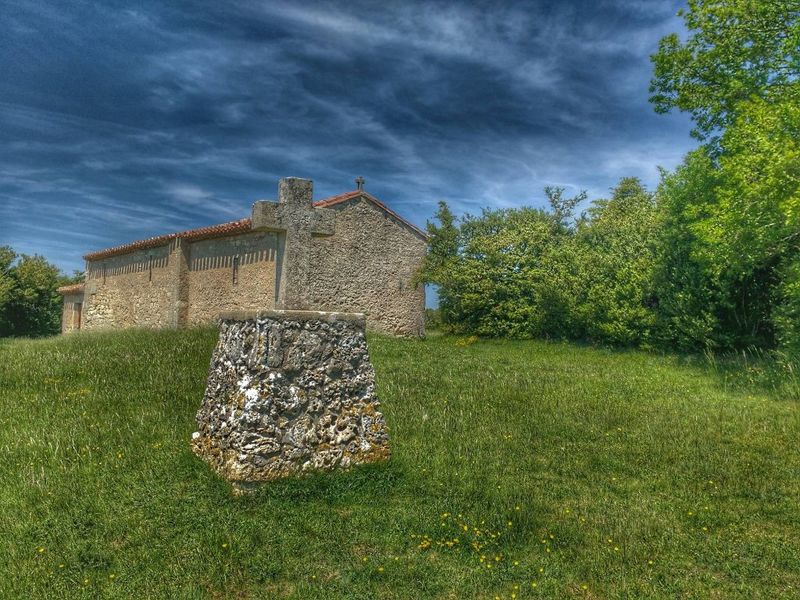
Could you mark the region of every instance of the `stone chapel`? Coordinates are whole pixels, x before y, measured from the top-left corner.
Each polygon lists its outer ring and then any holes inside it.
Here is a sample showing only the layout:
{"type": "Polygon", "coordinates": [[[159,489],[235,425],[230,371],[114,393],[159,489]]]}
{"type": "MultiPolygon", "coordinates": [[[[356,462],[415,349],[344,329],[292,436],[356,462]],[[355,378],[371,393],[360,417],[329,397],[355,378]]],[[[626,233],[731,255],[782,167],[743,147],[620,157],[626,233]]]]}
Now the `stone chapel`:
{"type": "Polygon", "coordinates": [[[86,254],[85,282],[58,289],[64,298],[62,332],[82,329],[140,327],[180,327],[213,322],[221,312],[278,309],[366,313],[369,328],[393,335],[420,336],[424,334],[425,287],[414,280],[427,249],[427,235],[363,189],[363,179],[356,180],[359,189],[314,202],[312,181],[299,178],[280,179],[278,202],[258,201],[253,204],[251,216],[237,221],[154,237],[86,254]]]}

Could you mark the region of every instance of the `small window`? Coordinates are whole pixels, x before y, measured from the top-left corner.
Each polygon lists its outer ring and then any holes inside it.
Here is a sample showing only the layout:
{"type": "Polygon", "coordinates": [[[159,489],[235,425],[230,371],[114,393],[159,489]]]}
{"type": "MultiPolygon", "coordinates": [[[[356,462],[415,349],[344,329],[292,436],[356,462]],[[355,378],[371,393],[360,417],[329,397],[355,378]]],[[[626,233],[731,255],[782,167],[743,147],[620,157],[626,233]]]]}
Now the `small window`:
{"type": "Polygon", "coordinates": [[[232,282],[235,286],[238,282],[239,270],[239,256],[234,256],[232,263],[232,282]]]}

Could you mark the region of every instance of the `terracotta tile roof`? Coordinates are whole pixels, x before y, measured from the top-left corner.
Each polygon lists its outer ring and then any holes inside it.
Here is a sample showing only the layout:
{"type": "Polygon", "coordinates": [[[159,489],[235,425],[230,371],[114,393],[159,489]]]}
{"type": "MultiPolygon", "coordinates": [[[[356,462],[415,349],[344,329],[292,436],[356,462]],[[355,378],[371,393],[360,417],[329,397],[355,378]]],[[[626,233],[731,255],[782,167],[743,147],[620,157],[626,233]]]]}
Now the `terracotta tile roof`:
{"type": "Polygon", "coordinates": [[[251,227],[250,217],[239,220],[190,230],[153,237],[94,252],[84,255],[84,260],[96,260],[137,250],[160,246],[174,239],[179,238],[192,241],[222,236],[249,231],[251,227]]]}
{"type": "Polygon", "coordinates": [[[64,295],[80,293],[84,290],[84,283],[76,283],[59,287],[56,291],[60,294],[64,295]]]}
{"type": "MultiPolygon", "coordinates": [[[[246,232],[251,230],[251,218],[245,218],[239,220],[185,231],[157,236],[85,254],[83,258],[89,261],[101,259],[138,250],[161,246],[177,238],[194,241],[246,232]]],[[[322,208],[333,206],[355,198],[362,197],[391,215],[427,241],[428,236],[425,232],[408,221],[389,208],[375,197],[361,190],[355,190],[313,202],[314,206],[322,208]]]]}

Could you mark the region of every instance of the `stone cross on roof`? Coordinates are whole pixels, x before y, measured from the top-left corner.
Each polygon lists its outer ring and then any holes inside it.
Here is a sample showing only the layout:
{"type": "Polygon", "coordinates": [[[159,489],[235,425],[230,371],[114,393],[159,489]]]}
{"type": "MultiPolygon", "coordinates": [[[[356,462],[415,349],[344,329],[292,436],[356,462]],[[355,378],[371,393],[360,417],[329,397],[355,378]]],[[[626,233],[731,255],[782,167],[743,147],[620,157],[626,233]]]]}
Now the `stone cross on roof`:
{"type": "Polygon", "coordinates": [[[355,180],[356,185],[358,190],[363,190],[364,188],[365,179],[361,176],[359,175],[355,180]]]}
{"type": "Polygon", "coordinates": [[[279,240],[276,267],[278,271],[276,281],[276,307],[285,310],[308,310],[312,308],[308,295],[312,237],[334,235],[334,212],[330,209],[313,207],[313,184],[311,180],[291,177],[281,179],[279,183],[279,202],[259,201],[254,203],[252,211],[252,228],[276,231],[284,233],[279,240]]]}

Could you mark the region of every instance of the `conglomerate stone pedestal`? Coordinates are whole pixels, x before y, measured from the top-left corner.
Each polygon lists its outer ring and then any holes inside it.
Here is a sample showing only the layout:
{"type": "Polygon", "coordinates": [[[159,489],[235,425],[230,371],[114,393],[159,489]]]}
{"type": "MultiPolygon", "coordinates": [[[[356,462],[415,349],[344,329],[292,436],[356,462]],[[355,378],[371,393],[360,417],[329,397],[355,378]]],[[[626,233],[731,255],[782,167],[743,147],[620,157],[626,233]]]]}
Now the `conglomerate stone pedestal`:
{"type": "Polygon", "coordinates": [[[257,483],[311,471],[344,468],[357,464],[381,461],[389,457],[388,432],[375,395],[374,370],[368,356],[364,315],[307,311],[267,311],[256,313],[228,313],[221,316],[219,340],[213,354],[203,403],[197,414],[198,430],[192,437],[192,450],[239,491],[245,491],[257,483]]]}

